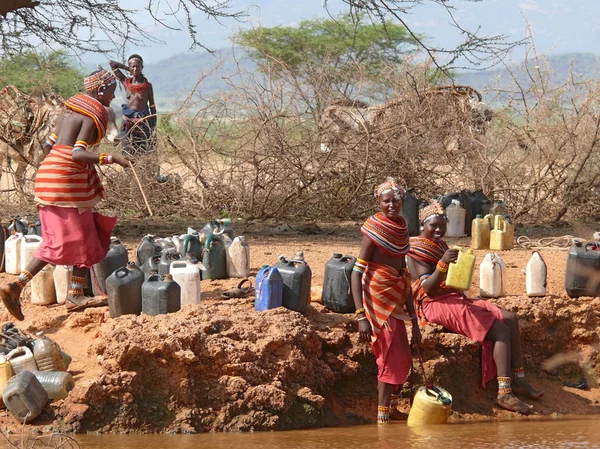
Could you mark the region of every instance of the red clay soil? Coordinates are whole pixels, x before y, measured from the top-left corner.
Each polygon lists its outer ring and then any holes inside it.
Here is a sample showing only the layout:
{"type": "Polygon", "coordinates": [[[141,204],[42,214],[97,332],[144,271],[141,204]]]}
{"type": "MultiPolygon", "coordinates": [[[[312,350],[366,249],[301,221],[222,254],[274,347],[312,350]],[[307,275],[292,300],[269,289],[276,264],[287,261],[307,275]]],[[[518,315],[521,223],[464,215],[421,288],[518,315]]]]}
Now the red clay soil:
{"type": "MultiPolygon", "coordinates": [[[[49,404],[41,417],[30,425],[45,430],[115,432],[184,432],[286,429],[373,422],[376,412],[376,365],[367,345],[358,341],[354,316],[332,313],[317,302],[312,303],[306,316],[282,308],[260,313],[253,311],[253,296],[228,301],[219,299],[220,293],[236,285],[239,280],[202,281],[202,305],[185,307],[178,313],[156,317],[143,315],[109,319],[106,306],[68,315],[63,306],[40,307],[29,304],[29,292],[24,293],[25,321],[16,325],[30,334],[42,329],[74,358],[70,370],[77,384],[67,399],[49,404]]],[[[565,381],[578,381],[585,369],[592,381],[600,376],[598,349],[600,317],[600,298],[569,299],[564,292],[563,279],[567,253],[563,250],[541,251],[548,266],[548,297],[532,299],[525,296],[525,266],[531,253],[522,249],[501,253],[507,267],[507,296],[497,301],[500,306],[519,313],[527,374],[534,385],[546,391],[544,398],[535,403],[535,416],[598,414],[600,389],[582,390],[562,386],[565,381]],[[558,355],[553,366],[543,365],[546,360],[558,355]]],[[[453,421],[507,419],[518,416],[494,406],[496,385],[494,380],[483,390],[480,380],[480,345],[436,328],[424,328],[422,349],[427,377],[453,394],[453,421]]],[[[276,235],[244,229],[251,248],[251,266],[254,274],[263,263],[273,263],[280,254],[292,255],[302,250],[313,271],[313,299],[319,301],[325,263],[333,252],[357,255],[360,241],[357,225],[349,225],[330,235],[276,235]]],[[[132,255],[143,229],[121,227],[117,230],[132,255]]],[[[1,426],[18,426],[8,412],[0,421],[1,426]]],[[[478,272],[474,273],[471,295],[478,294],[478,272]]],[[[407,412],[409,392],[407,387],[401,409],[407,412]]],[[[15,277],[1,273],[0,282],[7,282],[15,277]]],[[[12,321],[4,310],[0,314],[1,322],[12,321]]],[[[171,226],[154,232],[172,235],[171,226]]],[[[478,264],[483,260],[484,251],[477,253],[478,264]]],[[[416,385],[423,379],[414,377],[416,385]]]]}

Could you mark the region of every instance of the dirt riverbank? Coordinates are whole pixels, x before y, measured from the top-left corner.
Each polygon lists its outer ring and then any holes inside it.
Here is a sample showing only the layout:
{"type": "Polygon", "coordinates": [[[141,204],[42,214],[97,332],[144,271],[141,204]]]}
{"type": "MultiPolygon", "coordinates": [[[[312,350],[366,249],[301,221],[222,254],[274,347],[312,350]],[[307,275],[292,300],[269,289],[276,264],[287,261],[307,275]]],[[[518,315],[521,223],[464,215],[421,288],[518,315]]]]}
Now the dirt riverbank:
{"type": "MultiPolygon", "coordinates": [[[[202,303],[199,307],[187,306],[177,313],[161,317],[126,316],[111,320],[105,307],[67,315],[64,306],[39,307],[29,304],[29,293],[24,294],[25,321],[17,325],[26,332],[45,331],[74,358],[70,370],[77,382],[68,399],[50,404],[33,425],[45,430],[119,432],[195,432],[217,430],[270,430],[372,422],[376,412],[376,366],[367,346],[358,342],[354,316],[331,313],[317,302],[312,304],[306,317],[282,308],[257,314],[253,309],[253,297],[226,301],[219,298],[221,292],[236,285],[238,280],[202,281],[202,303]]],[[[600,390],[580,390],[563,386],[564,381],[578,381],[585,366],[600,379],[600,357],[598,353],[600,318],[600,298],[568,299],[562,286],[567,251],[542,250],[549,269],[547,298],[526,298],[524,269],[531,252],[522,249],[501,253],[507,265],[507,297],[497,301],[499,305],[520,314],[526,369],[533,383],[547,392],[544,398],[535,404],[536,416],[600,413],[600,390]],[[542,363],[557,354],[565,354],[565,363],[551,370],[542,363]]],[[[455,401],[453,420],[505,419],[516,416],[494,406],[495,381],[481,388],[479,345],[462,337],[426,327],[422,347],[427,375],[452,393],[455,401]]],[[[251,266],[254,274],[263,263],[273,263],[279,254],[291,255],[302,249],[313,271],[313,299],[318,299],[325,264],[333,252],[357,254],[359,247],[358,225],[349,224],[328,235],[275,235],[252,229],[236,229],[236,234],[246,234],[251,246],[251,266]]],[[[131,252],[146,229],[121,225],[116,231],[131,252]]],[[[151,231],[169,236],[177,232],[170,223],[151,231]]],[[[8,413],[0,419],[0,425],[14,427],[17,423],[8,413]]],[[[478,294],[478,275],[476,271],[470,294],[478,294]]],[[[0,322],[12,320],[6,312],[1,311],[0,322]]],[[[0,283],[15,276],[0,274],[0,283]]],[[[400,409],[408,411],[408,399],[404,400],[400,409]]],[[[478,265],[485,252],[478,252],[478,265]]]]}

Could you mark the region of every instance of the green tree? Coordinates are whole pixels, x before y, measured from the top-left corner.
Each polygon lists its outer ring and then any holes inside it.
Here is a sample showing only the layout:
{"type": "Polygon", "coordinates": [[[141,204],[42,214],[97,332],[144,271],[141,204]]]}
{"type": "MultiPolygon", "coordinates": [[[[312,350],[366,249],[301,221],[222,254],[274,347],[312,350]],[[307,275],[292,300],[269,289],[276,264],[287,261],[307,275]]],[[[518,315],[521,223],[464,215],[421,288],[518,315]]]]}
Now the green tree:
{"type": "Polygon", "coordinates": [[[64,52],[49,52],[45,53],[26,52],[6,58],[0,59],[0,84],[5,85],[13,85],[26,92],[40,91],[45,92],[53,92],[67,98],[80,91],[83,85],[83,74],[72,62],[64,52]]]}

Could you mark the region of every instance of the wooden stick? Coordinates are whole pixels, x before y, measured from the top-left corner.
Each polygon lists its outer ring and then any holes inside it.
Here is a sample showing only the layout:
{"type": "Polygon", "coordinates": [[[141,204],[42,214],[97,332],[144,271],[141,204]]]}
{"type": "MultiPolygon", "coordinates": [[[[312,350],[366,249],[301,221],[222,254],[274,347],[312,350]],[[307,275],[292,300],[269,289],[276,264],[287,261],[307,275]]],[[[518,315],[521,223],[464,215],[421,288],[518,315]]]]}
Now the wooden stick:
{"type": "Polygon", "coordinates": [[[137,174],[131,161],[129,161],[129,163],[131,170],[132,170],[136,180],[139,188],[141,192],[146,206],[149,212],[150,216],[153,216],[153,213],[149,204],[142,186],[137,174]]]}

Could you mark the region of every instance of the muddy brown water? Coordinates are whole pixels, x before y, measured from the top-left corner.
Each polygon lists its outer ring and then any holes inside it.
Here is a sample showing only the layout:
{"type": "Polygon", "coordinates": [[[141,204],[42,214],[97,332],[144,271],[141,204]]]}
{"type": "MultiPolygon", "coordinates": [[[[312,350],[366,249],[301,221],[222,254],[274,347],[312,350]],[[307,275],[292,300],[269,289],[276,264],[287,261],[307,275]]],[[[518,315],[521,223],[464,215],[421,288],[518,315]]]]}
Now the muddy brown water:
{"type": "Polygon", "coordinates": [[[600,418],[595,417],[587,419],[568,419],[509,422],[489,422],[413,428],[407,427],[405,423],[395,422],[383,429],[373,425],[344,428],[315,429],[298,431],[241,433],[217,433],[190,435],[82,435],[77,438],[83,449],[107,448],[140,449],[176,449],[199,448],[222,449],[273,449],[277,448],[294,449],[342,449],[358,448],[381,449],[413,448],[442,449],[508,448],[521,449],[600,448],[600,418]]]}

